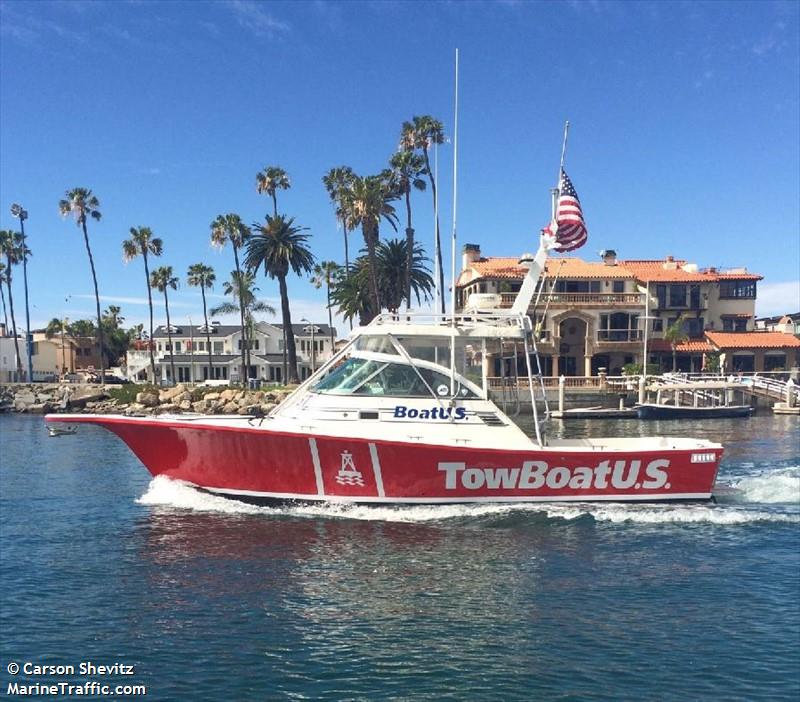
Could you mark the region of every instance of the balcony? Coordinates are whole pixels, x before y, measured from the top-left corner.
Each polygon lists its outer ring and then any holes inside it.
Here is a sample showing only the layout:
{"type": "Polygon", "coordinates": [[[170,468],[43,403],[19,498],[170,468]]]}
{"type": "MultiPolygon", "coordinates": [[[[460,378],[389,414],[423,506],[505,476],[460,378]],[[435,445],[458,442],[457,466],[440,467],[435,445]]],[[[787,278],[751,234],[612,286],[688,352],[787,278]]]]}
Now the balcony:
{"type": "MultiPolygon", "coordinates": [[[[645,295],[637,292],[631,293],[563,293],[557,292],[544,294],[539,298],[538,303],[540,308],[548,304],[553,307],[564,307],[575,308],[598,307],[607,308],[612,307],[644,307],[645,301],[645,295]]],[[[512,306],[517,293],[501,293],[501,308],[508,308],[512,306]]]]}
{"type": "Polygon", "coordinates": [[[636,342],[638,343],[643,341],[643,331],[636,329],[609,329],[607,330],[599,330],[596,335],[596,341],[599,343],[627,343],[636,342]]]}

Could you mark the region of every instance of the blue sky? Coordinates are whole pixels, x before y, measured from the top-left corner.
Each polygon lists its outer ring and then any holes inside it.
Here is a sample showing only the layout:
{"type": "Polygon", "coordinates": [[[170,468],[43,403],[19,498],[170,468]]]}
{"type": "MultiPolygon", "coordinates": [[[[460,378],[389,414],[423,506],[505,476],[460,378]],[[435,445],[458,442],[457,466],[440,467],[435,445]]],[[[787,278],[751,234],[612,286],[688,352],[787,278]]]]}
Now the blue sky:
{"type": "MultiPolygon", "coordinates": [[[[396,147],[402,121],[416,114],[434,114],[452,136],[454,48],[461,51],[458,243],[479,243],[485,255],[515,255],[536,247],[535,234],[549,217],[549,189],[556,177],[563,121],[572,122],[566,166],[581,198],[589,229],[589,244],[575,254],[594,261],[600,248],[615,248],[622,258],[682,257],[704,266],[745,266],[763,274],[758,313],[795,312],[800,305],[800,21],[797,2],[290,2],[0,1],[0,228],[14,228],[8,206],[17,200],[29,211],[27,231],[34,256],[29,266],[33,327],[55,316],[92,317],[93,303],[88,261],[77,226],[60,218],[56,205],[68,187],[91,187],[102,203],[103,220],[89,225],[103,304],[119,303],[129,323],[147,318],[142,262],[122,263],[120,244],[131,226],[150,226],[166,243],[162,261],[183,276],[189,264],[204,260],[224,279],[233,266],[231,250],[211,250],[208,225],[217,214],[234,210],[250,223],[272,210],[267,198],[255,193],[255,173],[266,165],[280,165],[290,173],[293,189],[279,195],[279,208],[309,228],[317,257],[342,261],[342,239],[320,178],[332,166],[347,164],[363,174],[380,171],[396,147]]],[[[324,320],[323,293],[297,277],[289,282],[295,316],[324,320]]],[[[452,145],[439,151],[443,232],[450,234],[452,145]]],[[[417,234],[431,251],[432,215],[429,192],[414,200],[417,234]]],[[[174,317],[200,316],[199,293],[183,286],[172,302],[174,317]]],[[[278,284],[262,278],[260,296],[275,302],[278,284]]],[[[20,322],[21,286],[15,294],[20,322]]]]}

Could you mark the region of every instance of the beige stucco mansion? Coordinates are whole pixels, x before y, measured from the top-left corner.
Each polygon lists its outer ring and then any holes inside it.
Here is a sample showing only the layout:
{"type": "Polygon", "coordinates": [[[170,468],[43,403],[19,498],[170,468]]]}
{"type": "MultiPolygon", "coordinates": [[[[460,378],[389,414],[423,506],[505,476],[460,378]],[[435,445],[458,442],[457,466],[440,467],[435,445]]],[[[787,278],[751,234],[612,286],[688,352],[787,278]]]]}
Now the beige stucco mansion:
{"type": "MultiPolygon", "coordinates": [[[[619,260],[614,251],[604,251],[601,261],[590,262],[570,257],[549,258],[541,296],[535,298],[529,310],[537,329],[538,346],[544,375],[596,375],[601,367],[616,376],[627,363],[643,363],[646,323],[649,319],[647,346],[648,363],[659,364],[665,371],[672,368],[672,348],[663,337],[666,329],[682,316],[687,339],[676,346],[678,369],[688,371],[704,370],[709,354],[718,354],[725,372],[786,370],[800,363],[800,339],[791,334],[774,331],[755,331],[755,307],[757,284],[763,277],[741,268],[730,270],[705,269],[670,256],[662,260],[619,260]]],[[[469,244],[464,247],[461,272],[456,283],[456,303],[459,309],[470,308],[472,294],[499,294],[501,307],[510,307],[526,272],[516,258],[482,257],[479,245],[469,244]]]]}

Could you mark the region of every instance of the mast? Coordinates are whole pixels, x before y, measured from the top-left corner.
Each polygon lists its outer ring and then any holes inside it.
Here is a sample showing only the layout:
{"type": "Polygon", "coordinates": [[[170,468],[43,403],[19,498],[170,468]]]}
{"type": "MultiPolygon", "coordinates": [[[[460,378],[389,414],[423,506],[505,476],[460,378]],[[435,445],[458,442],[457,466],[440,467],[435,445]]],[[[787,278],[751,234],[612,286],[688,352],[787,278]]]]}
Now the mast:
{"type": "MultiPolygon", "coordinates": [[[[441,257],[440,246],[440,241],[437,235],[434,242],[435,292],[435,308],[437,314],[444,311],[443,292],[442,293],[443,281],[441,278],[439,265],[437,263],[441,257]]],[[[434,199],[434,213],[435,227],[439,220],[439,192],[438,169],[438,144],[434,144],[434,181],[436,184],[436,193],[434,199]]]]}
{"type": "Polygon", "coordinates": [[[455,315],[455,309],[456,287],[455,283],[456,275],[456,252],[457,230],[457,187],[458,183],[457,179],[458,157],[458,98],[459,76],[459,49],[455,48],[455,93],[454,116],[454,140],[453,163],[453,204],[452,227],[451,256],[451,315],[455,315]]]}
{"type": "Polygon", "coordinates": [[[642,376],[646,381],[647,373],[647,363],[648,333],[650,316],[649,313],[649,279],[646,284],[645,303],[645,319],[643,343],[643,361],[642,376]]]}
{"type": "Polygon", "coordinates": [[[456,291],[456,250],[457,228],[457,198],[458,134],[458,85],[459,49],[455,48],[455,87],[454,110],[454,140],[453,163],[453,203],[452,226],[451,255],[451,286],[450,305],[452,334],[450,347],[451,355],[450,393],[451,397],[455,397],[455,356],[456,334],[455,305],[456,291]]]}

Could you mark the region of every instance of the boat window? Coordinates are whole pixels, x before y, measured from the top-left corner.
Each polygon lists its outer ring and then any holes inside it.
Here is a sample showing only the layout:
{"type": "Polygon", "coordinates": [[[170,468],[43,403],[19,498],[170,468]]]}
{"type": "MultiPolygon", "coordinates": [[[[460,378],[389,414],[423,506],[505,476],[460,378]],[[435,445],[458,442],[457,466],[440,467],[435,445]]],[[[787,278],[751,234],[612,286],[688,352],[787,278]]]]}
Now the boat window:
{"type": "MultiPolygon", "coordinates": [[[[397,397],[430,397],[431,394],[425,383],[436,393],[442,397],[450,397],[450,379],[448,375],[426,368],[417,367],[417,369],[402,363],[382,362],[355,357],[351,357],[319,382],[312,391],[317,393],[347,395],[363,395],[397,397]]],[[[474,399],[478,396],[461,384],[457,384],[456,392],[459,397],[466,399],[474,399]]]]}
{"type": "Polygon", "coordinates": [[[389,338],[384,335],[363,335],[358,338],[354,344],[354,348],[359,351],[366,351],[370,352],[394,355],[399,354],[389,338]]]}
{"type": "Polygon", "coordinates": [[[341,365],[336,368],[316,385],[313,390],[317,392],[324,392],[334,394],[351,394],[379,370],[383,364],[375,361],[358,358],[350,358],[341,365]]]}
{"type": "MultiPolygon", "coordinates": [[[[451,354],[450,339],[438,337],[407,336],[409,337],[398,337],[397,341],[401,344],[411,358],[434,363],[442,367],[445,374],[449,379],[450,374],[451,354]]],[[[479,387],[483,388],[482,368],[481,342],[474,339],[456,337],[455,342],[455,368],[457,373],[479,387]]]]}

